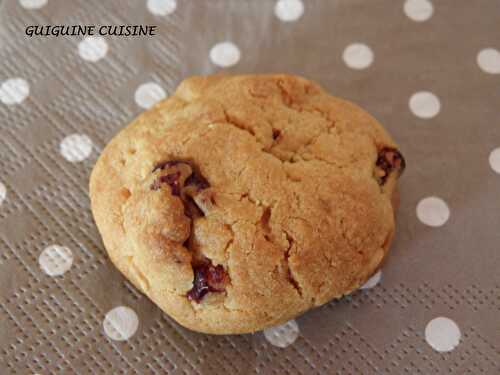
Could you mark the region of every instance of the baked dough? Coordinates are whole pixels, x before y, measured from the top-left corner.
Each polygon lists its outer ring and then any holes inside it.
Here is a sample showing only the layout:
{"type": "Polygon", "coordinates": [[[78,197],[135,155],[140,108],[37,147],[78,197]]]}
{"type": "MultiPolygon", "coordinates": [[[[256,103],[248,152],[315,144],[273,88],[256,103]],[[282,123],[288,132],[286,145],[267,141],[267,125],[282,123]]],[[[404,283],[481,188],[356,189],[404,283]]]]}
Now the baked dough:
{"type": "Polygon", "coordinates": [[[377,269],[387,254],[395,231],[393,199],[405,162],[394,141],[374,118],[352,103],[329,95],[318,85],[301,77],[286,75],[197,76],[184,80],[173,95],[139,116],[107,145],[93,170],[90,182],[90,194],[93,214],[111,260],[130,281],[176,321],[192,330],[217,334],[247,333],[285,322],[309,309],[349,293],[364,283],[377,269]]]}

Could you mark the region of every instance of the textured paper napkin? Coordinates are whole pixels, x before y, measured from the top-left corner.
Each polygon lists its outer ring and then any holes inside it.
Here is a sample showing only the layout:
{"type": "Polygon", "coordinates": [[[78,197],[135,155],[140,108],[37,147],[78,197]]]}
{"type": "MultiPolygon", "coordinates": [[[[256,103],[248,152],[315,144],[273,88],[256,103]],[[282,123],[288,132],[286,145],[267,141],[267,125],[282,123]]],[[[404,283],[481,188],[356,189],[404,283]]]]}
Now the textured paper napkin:
{"type": "Polygon", "coordinates": [[[9,374],[447,374],[500,374],[500,2],[491,0],[466,1],[450,0],[310,0],[119,1],[5,0],[0,3],[0,331],[0,374],[9,374]],[[212,336],[193,333],[177,325],[134,288],[110,264],[91,216],[87,192],[89,173],[104,145],[146,107],[170,93],[185,76],[221,72],[286,72],[300,74],[318,81],[331,93],[355,101],[379,119],[395,137],[407,159],[408,168],[401,181],[401,205],[398,218],[398,230],[392,252],[382,270],[362,290],[310,312],[280,327],[251,335],[212,336]],[[104,25],[135,24],[157,25],[158,35],[150,37],[110,37],[85,39],[81,37],[26,37],[26,25],[104,25]]]}

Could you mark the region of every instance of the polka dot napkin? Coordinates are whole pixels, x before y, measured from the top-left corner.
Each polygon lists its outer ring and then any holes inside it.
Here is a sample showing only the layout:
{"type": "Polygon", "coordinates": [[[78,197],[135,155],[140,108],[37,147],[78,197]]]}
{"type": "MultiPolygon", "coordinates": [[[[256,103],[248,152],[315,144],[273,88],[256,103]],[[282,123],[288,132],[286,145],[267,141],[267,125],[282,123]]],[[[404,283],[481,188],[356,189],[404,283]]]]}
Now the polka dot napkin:
{"type": "Polygon", "coordinates": [[[184,0],[102,1],[6,0],[0,8],[0,243],[0,354],[2,374],[224,374],[498,374],[500,353],[500,230],[500,8],[496,1],[462,2],[447,0],[318,0],[206,1],[184,0]],[[229,337],[201,335],[185,330],[160,311],[122,277],[109,262],[91,216],[87,194],[88,177],[99,153],[112,136],[141,112],[168,96],[185,76],[214,73],[291,72],[316,80],[332,93],[357,102],[380,120],[397,139],[409,165],[401,181],[401,205],[398,215],[398,231],[389,260],[359,291],[286,323],[255,334],[229,337]],[[158,36],[138,38],[93,36],[79,37],[25,37],[24,28],[36,24],[142,24],[157,25],[158,36]]]}

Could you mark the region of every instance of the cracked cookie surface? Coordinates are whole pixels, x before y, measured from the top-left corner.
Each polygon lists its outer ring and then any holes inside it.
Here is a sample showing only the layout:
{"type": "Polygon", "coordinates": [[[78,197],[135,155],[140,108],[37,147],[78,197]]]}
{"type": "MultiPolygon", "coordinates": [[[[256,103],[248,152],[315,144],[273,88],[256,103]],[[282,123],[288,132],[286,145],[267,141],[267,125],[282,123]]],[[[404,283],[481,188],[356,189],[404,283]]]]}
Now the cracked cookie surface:
{"type": "Polygon", "coordinates": [[[329,95],[316,84],[301,77],[286,75],[195,76],[182,82],[175,94],[141,115],[115,137],[103,151],[92,173],[90,184],[92,211],[110,258],[120,271],[163,310],[184,326],[199,331],[219,334],[252,332],[284,322],[311,308],[355,290],[377,270],[387,253],[395,231],[394,200],[398,179],[405,166],[405,161],[393,140],[373,117],[352,103],[329,95]]]}

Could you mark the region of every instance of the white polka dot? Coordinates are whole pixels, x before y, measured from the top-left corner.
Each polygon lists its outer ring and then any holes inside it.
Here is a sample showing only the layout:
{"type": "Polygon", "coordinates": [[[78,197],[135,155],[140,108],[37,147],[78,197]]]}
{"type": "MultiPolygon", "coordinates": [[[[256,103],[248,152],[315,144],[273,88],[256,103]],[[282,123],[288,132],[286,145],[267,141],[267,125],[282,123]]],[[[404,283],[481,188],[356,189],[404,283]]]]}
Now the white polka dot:
{"type": "Polygon", "coordinates": [[[299,334],[299,329],[298,325],[295,320],[291,320],[287,322],[287,323],[264,330],[264,335],[267,340],[273,345],[282,348],[284,348],[292,344],[297,338],[299,334]]]}
{"type": "Polygon", "coordinates": [[[425,328],[425,338],[428,344],[435,350],[439,352],[447,352],[452,350],[460,343],[461,333],[459,327],[453,320],[445,317],[439,317],[430,321],[425,328]]]}
{"type": "Polygon", "coordinates": [[[489,160],[489,162],[491,167],[496,173],[500,174],[500,147],[495,149],[490,153],[489,160]]]}
{"type": "Polygon", "coordinates": [[[487,48],[480,51],[477,56],[477,62],[479,66],[484,72],[492,74],[500,74],[500,51],[492,48],[487,48]]]}
{"type": "Polygon", "coordinates": [[[174,12],[176,8],[177,4],[176,5],[176,0],[148,0],[147,5],[148,10],[153,14],[155,15],[162,16],[168,15],[174,12]]]}
{"type": "Polygon", "coordinates": [[[131,308],[124,306],[121,306],[114,308],[107,313],[103,322],[104,333],[112,340],[121,341],[127,340],[134,335],[138,328],[139,322],[137,314],[131,308]]]}
{"type": "Polygon", "coordinates": [[[287,22],[295,21],[299,19],[303,15],[304,11],[304,3],[300,0],[278,0],[275,5],[274,11],[277,18],[278,18],[282,21],[287,22]]]}
{"type": "Polygon", "coordinates": [[[47,4],[48,2],[48,0],[19,0],[20,5],[25,8],[28,9],[37,9],[41,8],[47,4]]]}
{"type": "Polygon", "coordinates": [[[2,183],[0,181],[0,205],[2,204],[5,199],[7,195],[7,191],[6,186],[2,183]]]}
{"type": "Polygon", "coordinates": [[[62,275],[70,269],[72,265],[73,261],[73,256],[72,252],[69,248],[57,245],[51,245],[43,250],[39,257],[39,264],[41,268],[47,275],[52,276],[58,276],[62,275]]]}
{"type": "Polygon", "coordinates": [[[432,2],[428,0],[406,0],[404,7],[404,11],[407,16],[412,20],[418,22],[422,22],[430,19],[434,11],[432,2]]]}
{"type": "Polygon", "coordinates": [[[417,216],[421,222],[429,226],[438,227],[444,225],[448,220],[450,216],[450,211],[445,201],[437,197],[432,196],[422,199],[418,204],[416,210],[417,216]]]}
{"type": "Polygon", "coordinates": [[[160,101],[166,97],[166,93],[162,87],[156,83],[152,82],[148,82],[140,85],[135,92],[135,101],[137,105],[143,108],[148,109],[150,108],[160,101]]]}
{"type": "Polygon", "coordinates": [[[366,283],[359,288],[362,289],[370,289],[374,287],[381,281],[382,276],[382,272],[383,271],[379,270],[373,276],[368,279],[366,283]]]}
{"type": "Polygon", "coordinates": [[[344,51],[342,56],[345,63],[348,67],[354,69],[359,70],[367,68],[373,63],[374,58],[374,54],[370,47],[364,44],[360,43],[354,43],[347,46],[344,51]]]}
{"type": "Polygon", "coordinates": [[[72,134],[72,135],[65,137],[60,144],[60,152],[64,158],[68,161],[73,162],[80,162],[84,160],[89,157],[92,151],[93,145],[92,140],[88,136],[81,134],[72,134]]]}
{"type": "Polygon", "coordinates": [[[430,92],[426,91],[421,91],[412,95],[409,101],[409,107],[413,114],[418,117],[424,119],[429,119],[437,115],[440,111],[441,104],[439,98],[434,94],[430,92]]]}
{"type": "Polygon", "coordinates": [[[227,42],[216,43],[218,44],[214,45],[210,51],[210,58],[213,63],[214,64],[221,67],[229,67],[237,64],[240,59],[240,51],[238,47],[234,43],[226,41],[227,42]]]}
{"type": "Polygon", "coordinates": [[[29,85],[27,81],[21,78],[10,78],[3,82],[0,86],[0,101],[7,105],[11,105],[18,104],[24,101],[28,97],[30,90],[29,85]]]}
{"type": "Polygon", "coordinates": [[[92,62],[96,62],[101,59],[107,54],[108,50],[108,45],[106,41],[103,37],[99,36],[88,36],[81,41],[78,46],[78,50],[80,57],[87,61],[92,62]]]}

